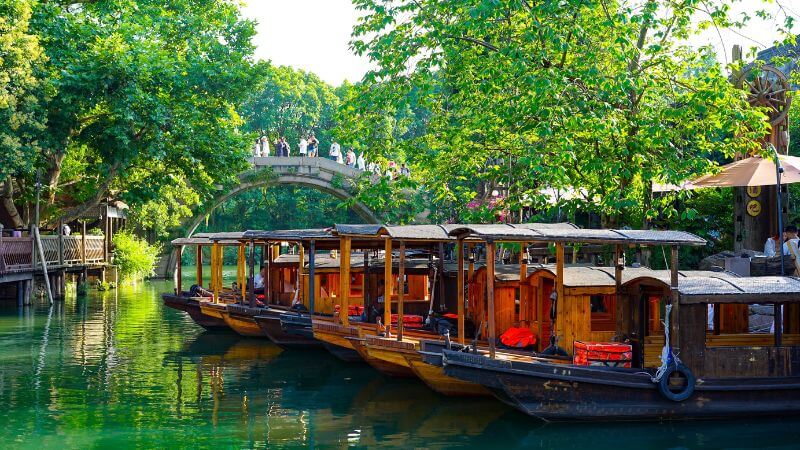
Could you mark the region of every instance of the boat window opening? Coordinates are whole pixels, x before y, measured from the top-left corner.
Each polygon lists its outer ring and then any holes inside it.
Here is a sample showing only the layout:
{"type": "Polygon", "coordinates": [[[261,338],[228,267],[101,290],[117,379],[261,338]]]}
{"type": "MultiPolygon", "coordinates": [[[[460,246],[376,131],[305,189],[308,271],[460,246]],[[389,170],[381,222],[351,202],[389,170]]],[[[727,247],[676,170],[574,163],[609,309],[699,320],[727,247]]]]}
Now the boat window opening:
{"type": "Polygon", "coordinates": [[[351,273],[350,280],[351,278],[350,291],[350,297],[361,297],[363,294],[363,283],[364,277],[362,273],[351,273]]]}
{"type": "MultiPolygon", "coordinates": [[[[704,309],[706,316],[706,347],[728,347],[769,346],[774,345],[775,335],[774,304],[720,304],[708,304],[704,309]]],[[[800,344],[800,335],[796,334],[795,326],[791,326],[797,321],[795,305],[790,305],[788,309],[784,305],[782,329],[783,333],[782,345],[793,345],[800,344]]]]}
{"type": "Polygon", "coordinates": [[[616,301],[614,295],[600,294],[590,295],[591,331],[615,331],[616,327],[615,310],[616,301]]]}

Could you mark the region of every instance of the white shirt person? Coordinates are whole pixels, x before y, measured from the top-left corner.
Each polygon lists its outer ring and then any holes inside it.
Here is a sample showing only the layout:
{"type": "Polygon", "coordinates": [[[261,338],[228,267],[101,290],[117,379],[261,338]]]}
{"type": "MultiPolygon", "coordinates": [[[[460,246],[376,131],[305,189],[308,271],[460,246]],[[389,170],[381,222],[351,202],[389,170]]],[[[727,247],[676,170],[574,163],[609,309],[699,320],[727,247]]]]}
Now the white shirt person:
{"type": "Polygon", "coordinates": [[[307,155],[308,143],[306,139],[305,138],[301,138],[299,144],[299,152],[300,156],[305,156],[307,155]]]}

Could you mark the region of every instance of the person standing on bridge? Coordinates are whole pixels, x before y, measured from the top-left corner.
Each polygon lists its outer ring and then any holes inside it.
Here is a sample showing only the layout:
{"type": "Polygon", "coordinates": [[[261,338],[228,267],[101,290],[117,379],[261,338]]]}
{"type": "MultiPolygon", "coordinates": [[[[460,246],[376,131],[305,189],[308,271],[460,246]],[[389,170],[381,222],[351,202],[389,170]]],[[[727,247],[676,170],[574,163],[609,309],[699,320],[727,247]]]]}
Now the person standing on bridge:
{"type": "Polygon", "coordinates": [[[341,157],[340,146],[335,140],[331,145],[330,147],[329,154],[329,158],[333,161],[340,162],[341,157]]]}
{"type": "Polygon", "coordinates": [[[299,156],[303,157],[307,156],[308,152],[308,141],[304,138],[302,136],[299,142],[299,156]]]}
{"type": "Polygon", "coordinates": [[[268,139],[265,134],[263,135],[260,140],[261,147],[260,152],[260,156],[263,157],[268,157],[270,153],[270,148],[269,144],[268,139]]]}
{"type": "Polygon", "coordinates": [[[316,157],[318,156],[318,152],[319,142],[313,133],[309,136],[308,143],[308,152],[309,152],[308,156],[311,157],[316,157]]]}
{"type": "Polygon", "coordinates": [[[366,164],[363,152],[358,155],[357,162],[357,168],[362,171],[366,170],[366,164]]]}
{"type": "Polygon", "coordinates": [[[280,146],[280,152],[279,156],[287,157],[290,156],[290,152],[289,145],[284,135],[281,137],[280,146]]]}

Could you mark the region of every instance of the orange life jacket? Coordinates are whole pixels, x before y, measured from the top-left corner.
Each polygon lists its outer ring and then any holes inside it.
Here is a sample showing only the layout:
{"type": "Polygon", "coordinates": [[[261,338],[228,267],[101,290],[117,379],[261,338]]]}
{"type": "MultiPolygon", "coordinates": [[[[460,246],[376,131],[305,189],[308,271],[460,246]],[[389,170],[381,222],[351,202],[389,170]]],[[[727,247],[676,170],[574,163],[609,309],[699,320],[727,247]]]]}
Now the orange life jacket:
{"type": "Polygon", "coordinates": [[[500,336],[501,343],[509,347],[521,348],[525,348],[536,344],[536,335],[535,337],[529,328],[523,328],[511,327],[500,336]]]}

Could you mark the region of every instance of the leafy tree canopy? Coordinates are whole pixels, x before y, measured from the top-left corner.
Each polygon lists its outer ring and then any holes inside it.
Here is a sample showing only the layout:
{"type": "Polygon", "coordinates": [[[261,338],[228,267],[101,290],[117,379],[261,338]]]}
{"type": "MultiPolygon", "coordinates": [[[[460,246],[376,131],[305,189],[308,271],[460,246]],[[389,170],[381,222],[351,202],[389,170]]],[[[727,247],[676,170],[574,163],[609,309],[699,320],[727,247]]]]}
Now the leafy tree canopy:
{"type": "Polygon", "coordinates": [[[665,1],[566,0],[557,2],[534,2],[522,0],[354,0],[364,15],[354,30],[353,50],[370,58],[378,67],[366,76],[353,108],[365,114],[380,108],[395,112],[413,106],[424,111],[424,128],[404,145],[426,148],[412,157],[446,217],[465,217],[469,201],[488,202],[495,192],[505,207],[515,212],[524,207],[546,208],[548,187],[574,193],[581,208],[601,215],[606,226],[628,222],[638,226],[665,208],[651,199],[651,182],[677,182],[714,168],[710,156],[732,157],[736,154],[759,151],[758,141],[768,130],[762,112],[750,107],[708,48],[694,49],[686,41],[707,27],[739,27],[748,19],[733,20],[728,1],[665,1]]]}

